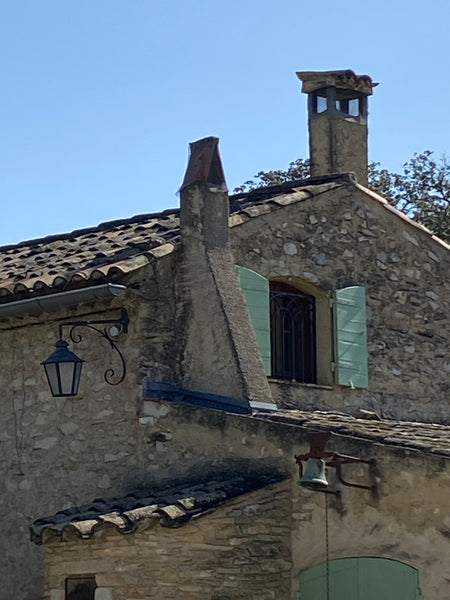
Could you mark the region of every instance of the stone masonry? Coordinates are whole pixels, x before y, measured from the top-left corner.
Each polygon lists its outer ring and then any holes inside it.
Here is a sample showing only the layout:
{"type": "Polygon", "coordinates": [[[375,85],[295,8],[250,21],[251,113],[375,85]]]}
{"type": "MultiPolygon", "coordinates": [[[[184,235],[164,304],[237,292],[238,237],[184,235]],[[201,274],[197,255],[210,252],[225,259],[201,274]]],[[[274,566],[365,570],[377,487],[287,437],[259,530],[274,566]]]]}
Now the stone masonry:
{"type": "MultiPolygon", "coordinates": [[[[329,361],[329,375],[316,386],[271,380],[272,394],[284,407],[303,407],[341,410],[349,412],[362,408],[374,411],[385,417],[430,422],[449,422],[448,378],[450,371],[447,340],[450,314],[449,253],[445,244],[433,241],[427,232],[388,210],[379,197],[350,183],[310,198],[301,195],[301,189],[285,197],[287,206],[246,222],[232,229],[232,246],[237,263],[249,267],[269,279],[285,281],[317,296],[330,298],[332,290],[354,284],[365,285],[368,317],[369,384],[368,390],[354,390],[334,385],[329,361]]],[[[331,329],[327,339],[318,344],[318,355],[332,347],[331,329]]],[[[317,321],[318,330],[328,325],[317,321]]]]}
{"type": "MultiPolygon", "coordinates": [[[[367,492],[344,490],[341,502],[330,501],[330,548],[332,556],[380,556],[402,561],[418,569],[425,600],[443,599],[449,584],[448,453],[435,453],[434,438],[416,445],[399,423],[388,423],[398,434],[368,437],[338,420],[339,413],[368,415],[372,418],[450,424],[448,388],[448,323],[449,315],[448,246],[354,181],[348,174],[230,197],[230,233],[221,246],[208,232],[186,244],[192,229],[220,217],[223,236],[228,222],[226,192],[207,189],[219,202],[219,209],[205,212],[204,197],[199,198],[181,233],[179,211],[137,217],[79,232],[0,249],[1,381],[3,400],[0,404],[1,531],[0,600],[39,600],[44,590],[44,550],[29,541],[28,525],[40,517],[102,497],[111,499],[144,484],[170,483],[191,475],[207,477],[216,470],[239,467],[244,460],[291,475],[291,481],[237,498],[175,531],[157,527],[122,537],[113,528],[89,540],[48,541],[47,600],[62,600],[63,581],[66,574],[95,573],[104,600],[163,600],[181,597],[214,600],[295,599],[299,573],[323,560],[323,496],[314,496],[296,487],[295,454],[307,450],[306,431],[326,426],[318,421],[309,424],[301,411],[329,411],[337,450],[378,459],[379,497],[371,499],[367,492]],[[288,283],[316,297],[318,384],[304,384],[265,378],[234,268],[235,264],[251,269],[268,279],[288,283]],[[128,367],[123,384],[109,387],[102,378],[106,368],[120,366],[110,348],[92,331],[71,348],[86,360],[77,398],[51,398],[41,363],[53,349],[61,321],[112,317],[125,307],[130,315],[130,330],[116,339],[128,367]],[[333,290],[352,285],[365,286],[368,318],[369,388],[357,389],[336,385],[333,371],[333,323],[330,305],[333,290]],[[298,423],[272,422],[259,416],[244,416],[145,398],[141,382],[147,377],[200,391],[258,400],[298,415],[298,423]],[[40,297],[57,300],[107,282],[127,286],[123,296],[30,314],[16,306],[40,297]],[[399,448],[398,437],[408,438],[409,446],[399,448]]],[[[195,182],[182,196],[196,195],[202,186],[195,182]]]]}
{"type": "Polygon", "coordinates": [[[288,598],[291,574],[290,548],[291,499],[289,486],[279,484],[248,495],[245,500],[237,499],[179,529],[169,529],[158,526],[123,537],[112,529],[81,543],[77,539],[59,543],[50,543],[48,547],[47,592],[45,598],[49,600],[64,600],[64,581],[67,576],[95,572],[97,585],[102,588],[102,597],[118,600],[176,600],[181,597],[194,600],[239,600],[288,598]]]}
{"type": "MultiPolygon", "coordinates": [[[[53,534],[47,537],[47,599],[60,600],[65,577],[95,572],[97,584],[109,600],[162,600],[179,597],[181,593],[187,598],[241,600],[260,597],[279,600],[295,600],[300,572],[325,560],[325,495],[302,489],[297,484],[298,478],[292,457],[306,448],[301,430],[262,420],[216,413],[216,417],[206,409],[188,409],[192,436],[199,440],[197,452],[222,448],[224,462],[238,454],[251,457],[254,450],[272,459],[278,454],[277,464],[290,469],[292,479],[237,498],[178,529],[168,529],[154,523],[127,535],[121,535],[111,526],[103,525],[89,541],[67,536],[61,542],[53,534]],[[220,432],[215,447],[211,439],[220,432]]],[[[397,448],[336,436],[331,441],[332,448],[342,453],[377,459],[377,493],[374,497],[367,491],[341,487],[341,498],[328,497],[330,559],[355,556],[383,557],[403,562],[418,569],[423,597],[431,600],[444,598],[450,579],[448,563],[450,525],[447,513],[449,479],[448,458],[421,455],[406,448],[397,448]]],[[[171,456],[182,456],[183,434],[182,416],[187,417],[186,410],[178,406],[168,407],[165,417],[159,418],[159,426],[169,428],[172,423],[174,436],[169,442],[171,456]]],[[[347,467],[346,478],[352,482],[367,483],[367,472],[358,465],[347,467]]],[[[333,483],[333,472],[328,472],[329,481],[333,483]]]]}
{"type": "MultiPolygon", "coordinates": [[[[2,323],[3,396],[0,437],[3,489],[0,499],[0,518],[2,525],[1,599],[39,599],[42,586],[42,550],[30,545],[26,525],[41,515],[100,496],[114,496],[145,479],[175,476],[181,467],[200,468],[204,461],[224,456],[240,456],[242,451],[254,457],[278,457],[279,442],[267,444],[251,431],[223,444],[224,425],[219,415],[213,415],[212,433],[205,436],[204,426],[161,424],[167,409],[161,405],[139,425],[142,377],[154,369],[161,369],[178,383],[182,374],[179,335],[173,326],[182,307],[177,306],[175,285],[180,269],[176,253],[171,253],[121,278],[130,288],[125,298],[39,316],[18,318],[2,323]],[[105,385],[102,377],[107,349],[89,336],[75,350],[86,359],[79,398],[71,399],[52,399],[39,363],[47,356],[56,340],[58,323],[63,319],[102,317],[118,312],[124,301],[130,316],[130,332],[118,340],[127,360],[128,374],[123,384],[116,388],[105,385]],[[169,429],[173,441],[161,441],[159,435],[169,429]],[[204,443],[191,445],[193,439],[204,439],[204,443]],[[27,577],[23,576],[22,564],[27,564],[27,577]]],[[[332,289],[354,283],[366,285],[369,323],[369,388],[365,390],[342,388],[333,383],[332,374],[323,386],[271,381],[272,393],[281,407],[351,411],[365,408],[386,417],[448,422],[446,341],[444,337],[448,315],[447,249],[426,232],[387,210],[381,201],[349,183],[308,196],[299,191],[280,197],[285,206],[269,211],[263,203],[248,215],[232,216],[231,243],[236,263],[246,266],[269,278],[282,279],[326,297],[332,289]]],[[[216,340],[216,357],[220,357],[220,340],[216,340]]]]}

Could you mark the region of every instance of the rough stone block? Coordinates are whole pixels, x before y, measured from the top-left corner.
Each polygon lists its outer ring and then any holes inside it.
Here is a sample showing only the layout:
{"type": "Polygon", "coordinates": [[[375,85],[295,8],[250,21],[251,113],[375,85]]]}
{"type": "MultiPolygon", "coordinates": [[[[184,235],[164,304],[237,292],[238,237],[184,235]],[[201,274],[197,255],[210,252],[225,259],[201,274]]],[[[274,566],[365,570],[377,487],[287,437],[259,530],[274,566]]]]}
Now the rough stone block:
{"type": "Polygon", "coordinates": [[[95,591],[95,593],[94,600],[112,600],[112,589],[108,587],[98,587],[95,591]]]}

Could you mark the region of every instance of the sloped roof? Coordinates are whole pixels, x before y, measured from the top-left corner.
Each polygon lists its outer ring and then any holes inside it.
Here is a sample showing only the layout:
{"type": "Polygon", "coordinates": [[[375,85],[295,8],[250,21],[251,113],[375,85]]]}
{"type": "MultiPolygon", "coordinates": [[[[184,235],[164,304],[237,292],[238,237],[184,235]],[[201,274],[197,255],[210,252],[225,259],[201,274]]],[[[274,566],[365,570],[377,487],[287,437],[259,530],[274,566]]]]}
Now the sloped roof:
{"type": "Polygon", "coordinates": [[[179,234],[178,210],[170,210],[163,213],[142,215],[127,219],[103,223],[96,227],[76,231],[66,234],[51,236],[0,248],[0,302],[12,300],[12,296],[34,293],[43,294],[61,289],[69,289],[97,283],[115,282],[124,274],[141,267],[154,258],[171,252],[179,234]]]}
{"type": "MultiPolygon", "coordinates": [[[[179,209],[173,209],[158,213],[144,214],[125,219],[102,223],[95,227],[23,242],[18,244],[0,247],[0,304],[24,298],[103,283],[118,282],[123,275],[136,270],[162,256],[169,254],[176,248],[179,241],[179,209]]],[[[254,190],[250,192],[230,196],[230,227],[237,226],[253,218],[279,209],[284,206],[297,203],[349,184],[355,185],[352,173],[312,178],[254,190]]],[[[388,209],[413,225],[431,234],[428,230],[392,208],[383,198],[357,185],[361,189],[383,204],[388,209]]]]}
{"type": "MultiPolygon", "coordinates": [[[[179,209],[173,209],[158,213],[144,214],[125,219],[102,223],[95,227],[23,242],[16,245],[0,247],[0,303],[35,294],[42,294],[102,283],[119,281],[122,275],[140,268],[153,260],[172,252],[179,242],[179,209]]],[[[305,181],[278,186],[230,197],[230,226],[238,225],[253,217],[270,212],[284,205],[306,199],[343,185],[346,180],[344,176],[332,176],[324,179],[315,178],[310,185],[305,181]]]]}
{"type": "Polygon", "coordinates": [[[362,410],[355,416],[342,413],[322,411],[306,411],[291,409],[257,414],[258,418],[316,431],[328,431],[334,434],[388,446],[398,447],[406,450],[417,451],[424,455],[432,455],[450,458],[450,425],[442,425],[430,423],[414,422],[381,419],[374,413],[362,410]]]}
{"type": "Polygon", "coordinates": [[[150,524],[158,524],[168,527],[179,527],[231,499],[249,492],[283,480],[286,476],[275,472],[255,472],[251,470],[241,475],[222,473],[215,478],[199,483],[185,484],[159,489],[151,489],[143,487],[123,497],[99,499],[84,505],[67,509],[50,516],[36,520],[30,527],[31,540],[40,545],[48,534],[64,539],[66,535],[74,534],[85,539],[92,537],[94,533],[103,527],[113,525],[120,534],[131,533],[150,524]]]}
{"type": "MultiPolygon", "coordinates": [[[[202,515],[231,499],[285,479],[287,475],[273,470],[259,470],[255,468],[246,468],[244,473],[223,470],[213,476],[205,475],[204,481],[174,485],[164,488],[151,488],[144,486],[123,497],[97,499],[87,504],[60,511],[47,517],[37,519],[30,527],[31,540],[40,545],[48,539],[65,539],[72,534],[84,539],[90,538],[103,527],[113,526],[120,534],[127,534],[149,526],[159,524],[166,527],[181,527],[194,518],[202,515]]],[[[352,416],[335,412],[290,410],[256,413],[252,418],[299,428],[305,431],[328,431],[335,435],[415,452],[421,454],[450,459],[450,426],[424,423],[386,420],[366,411],[360,411],[360,415],[352,416]]]]}

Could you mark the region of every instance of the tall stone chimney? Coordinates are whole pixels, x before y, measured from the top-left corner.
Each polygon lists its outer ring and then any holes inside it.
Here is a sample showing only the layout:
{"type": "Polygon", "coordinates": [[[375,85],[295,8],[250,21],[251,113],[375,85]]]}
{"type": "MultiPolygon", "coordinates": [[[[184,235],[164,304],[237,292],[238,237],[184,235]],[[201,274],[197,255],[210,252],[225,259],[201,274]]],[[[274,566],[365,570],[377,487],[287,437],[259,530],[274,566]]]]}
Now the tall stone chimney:
{"type": "Polygon", "coordinates": [[[317,176],[335,173],[354,172],[359,183],[367,186],[368,174],[368,152],[367,99],[376,85],[368,75],[356,75],[352,70],[341,70],[339,71],[309,72],[297,72],[297,76],[302,82],[302,92],[308,94],[308,115],[311,176],[317,176]]]}
{"type": "Polygon", "coordinates": [[[229,199],[218,148],[218,138],[209,137],[190,144],[190,156],[184,180],[180,190],[181,270],[178,288],[180,367],[180,382],[183,387],[193,390],[261,402],[272,402],[271,393],[238,277],[235,262],[229,242],[229,199]]]}

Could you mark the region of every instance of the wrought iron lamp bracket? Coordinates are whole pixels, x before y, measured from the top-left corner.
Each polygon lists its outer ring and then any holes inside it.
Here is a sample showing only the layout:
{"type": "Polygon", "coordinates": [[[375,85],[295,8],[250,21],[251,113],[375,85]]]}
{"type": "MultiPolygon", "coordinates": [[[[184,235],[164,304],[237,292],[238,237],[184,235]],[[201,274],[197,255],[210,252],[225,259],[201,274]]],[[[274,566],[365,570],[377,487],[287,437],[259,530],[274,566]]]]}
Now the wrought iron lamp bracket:
{"type": "Polygon", "coordinates": [[[120,376],[115,381],[116,371],[112,368],[106,369],[104,373],[104,381],[110,385],[118,385],[123,382],[126,374],[126,367],[125,360],[122,354],[111,335],[107,330],[106,325],[115,325],[119,328],[117,333],[128,333],[129,318],[126,309],[122,308],[120,317],[115,319],[110,319],[69,321],[63,322],[59,324],[59,339],[63,339],[63,328],[69,327],[69,336],[72,342],[76,344],[81,342],[83,337],[76,329],[83,327],[94,331],[109,343],[112,350],[116,352],[120,360],[121,366],[120,376]],[[102,324],[105,327],[97,327],[102,324]]]}

